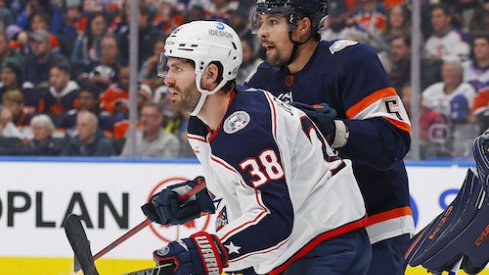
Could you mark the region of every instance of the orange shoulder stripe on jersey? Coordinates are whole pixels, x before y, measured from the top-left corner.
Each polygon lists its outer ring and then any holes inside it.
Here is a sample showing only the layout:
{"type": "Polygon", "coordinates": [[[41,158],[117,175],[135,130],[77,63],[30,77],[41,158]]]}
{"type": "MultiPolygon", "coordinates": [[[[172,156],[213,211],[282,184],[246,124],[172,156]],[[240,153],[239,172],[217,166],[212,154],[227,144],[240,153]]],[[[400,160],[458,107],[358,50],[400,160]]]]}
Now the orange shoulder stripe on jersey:
{"type": "Polygon", "coordinates": [[[407,132],[411,132],[411,128],[410,124],[397,120],[387,117],[382,117],[387,120],[396,127],[407,132]]]}
{"type": "Polygon", "coordinates": [[[371,216],[367,217],[366,227],[375,224],[395,218],[410,215],[412,216],[412,212],[410,207],[408,206],[404,206],[406,207],[397,208],[371,216]]]}
{"type": "Polygon", "coordinates": [[[389,87],[377,91],[371,94],[354,105],[347,110],[346,115],[347,118],[350,119],[354,117],[373,103],[379,100],[380,99],[391,96],[396,96],[397,94],[394,88],[390,87],[389,87]]]}

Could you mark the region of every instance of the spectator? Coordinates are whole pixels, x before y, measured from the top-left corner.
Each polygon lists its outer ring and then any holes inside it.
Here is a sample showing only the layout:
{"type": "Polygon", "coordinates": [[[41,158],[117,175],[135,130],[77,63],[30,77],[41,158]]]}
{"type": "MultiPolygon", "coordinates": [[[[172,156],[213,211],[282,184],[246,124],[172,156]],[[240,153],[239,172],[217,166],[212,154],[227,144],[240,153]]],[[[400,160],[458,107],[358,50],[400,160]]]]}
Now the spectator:
{"type": "Polygon", "coordinates": [[[24,102],[24,98],[22,94],[19,90],[13,90],[6,93],[2,96],[3,105],[3,109],[9,110],[12,116],[12,121],[15,126],[21,128],[19,127],[29,126],[31,120],[34,115],[33,113],[30,113],[25,110],[24,102]]]}
{"type": "Polygon", "coordinates": [[[238,1],[234,2],[230,0],[213,0],[209,1],[212,2],[207,7],[208,19],[211,20],[216,20],[221,22],[228,23],[229,21],[229,16],[228,12],[231,10],[236,10],[237,8],[237,2],[238,1]]]}
{"type": "Polygon", "coordinates": [[[331,1],[329,7],[329,14],[326,21],[327,27],[321,35],[321,39],[329,41],[339,39],[346,39],[348,36],[351,29],[349,26],[349,16],[347,7],[343,0],[337,1],[331,1]]]}
{"type": "Polygon", "coordinates": [[[259,41],[257,41],[256,36],[252,34],[250,21],[250,12],[251,14],[250,7],[245,5],[239,4],[237,8],[235,9],[228,10],[229,20],[229,25],[234,29],[241,39],[245,39],[255,44],[253,48],[257,48],[259,45],[259,41]]]}
{"type": "Polygon", "coordinates": [[[41,99],[39,111],[41,112],[45,112],[59,116],[76,107],[77,103],[77,99],[79,92],[79,85],[74,81],[70,80],[70,70],[68,66],[64,64],[55,65],[50,68],[50,76],[49,81],[50,85],[48,90],[44,90],[44,97],[41,99]]]}
{"type": "Polygon", "coordinates": [[[256,51],[255,44],[253,40],[245,39],[241,39],[241,43],[243,51],[242,65],[240,66],[238,74],[236,78],[236,84],[243,84],[248,77],[254,72],[255,72],[257,67],[264,61],[258,57],[258,52],[256,51]]]}
{"type": "Polygon", "coordinates": [[[51,52],[50,47],[50,42],[49,33],[45,30],[36,30],[31,35],[30,40],[31,38],[30,44],[32,51],[32,56],[28,56],[25,61],[22,72],[23,80],[23,88],[29,88],[40,89],[49,87],[49,78],[50,68],[55,64],[69,64],[66,58],[60,54],[51,52]]]}
{"type": "Polygon", "coordinates": [[[478,91],[489,87],[489,34],[479,34],[474,36],[472,46],[473,58],[464,63],[464,81],[470,83],[478,91]]]}
{"type": "Polygon", "coordinates": [[[7,62],[1,67],[0,78],[0,106],[2,103],[2,96],[7,92],[13,90],[18,90],[20,89],[20,85],[21,73],[20,69],[16,64],[16,63],[11,62],[7,62]]]}
{"type": "Polygon", "coordinates": [[[100,112],[99,107],[99,102],[95,87],[89,83],[85,83],[80,87],[77,102],[77,106],[73,109],[63,114],[63,116],[58,125],[61,128],[67,129],[71,129],[75,127],[76,123],[77,114],[81,111],[88,111],[98,116],[99,128],[101,128],[106,136],[111,136],[113,131],[113,124],[111,116],[108,112],[100,112]]]}
{"type": "Polygon", "coordinates": [[[382,34],[382,38],[386,44],[390,44],[394,37],[407,36],[411,36],[411,15],[406,5],[395,5],[388,10],[386,27],[382,34]]]}
{"type": "Polygon", "coordinates": [[[76,127],[78,134],[75,138],[68,138],[68,143],[63,147],[62,155],[69,156],[111,156],[115,154],[115,152],[110,140],[105,137],[102,132],[98,130],[98,120],[94,113],[87,111],[80,111],[77,116],[76,127]]]}
{"type": "Polygon", "coordinates": [[[164,40],[157,40],[153,47],[153,55],[144,61],[141,67],[139,75],[139,81],[148,85],[152,88],[154,88],[162,83],[160,78],[156,75],[157,70],[156,69],[158,61],[159,61],[160,55],[164,50],[164,46],[165,44],[164,40]]]}
{"type": "Polygon", "coordinates": [[[448,139],[448,150],[455,157],[470,157],[472,153],[470,143],[477,135],[478,131],[477,126],[473,123],[475,119],[471,111],[473,107],[474,99],[476,95],[475,89],[469,84],[462,81],[463,71],[461,63],[457,60],[452,61],[445,61],[442,68],[442,76],[443,82],[434,84],[427,88],[423,93],[423,105],[443,114],[447,118],[447,122],[451,133],[448,139]]]}
{"type": "Polygon", "coordinates": [[[104,90],[108,88],[112,83],[116,83],[119,77],[118,74],[120,63],[119,57],[119,53],[118,40],[116,36],[112,35],[107,35],[102,38],[101,43],[101,52],[100,61],[92,61],[87,67],[86,73],[81,76],[82,78],[86,77],[92,83],[97,85],[99,92],[104,90]]]}
{"type": "MultiPolygon", "coordinates": [[[[419,135],[420,143],[420,155],[421,159],[426,159],[432,157],[446,157],[450,156],[446,143],[448,139],[449,131],[447,124],[447,121],[444,115],[430,108],[420,104],[421,115],[419,120],[420,126],[420,131],[419,135]]],[[[404,104],[409,115],[411,114],[411,102],[412,90],[410,85],[403,86],[401,91],[402,97],[401,97],[404,104]]],[[[410,151],[406,158],[411,158],[410,153],[413,151],[410,151]]]]}
{"type": "Polygon", "coordinates": [[[453,28],[451,24],[452,20],[452,14],[448,7],[444,5],[438,5],[433,7],[431,14],[431,20],[434,33],[429,37],[425,44],[425,50],[428,58],[438,60],[447,58],[452,59],[456,57],[463,61],[468,57],[470,49],[468,43],[465,41],[461,32],[453,28]]]}
{"type": "MultiPolygon", "coordinates": [[[[142,130],[137,131],[136,144],[137,157],[156,158],[175,158],[179,156],[180,144],[177,138],[173,135],[165,132],[162,127],[163,118],[162,109],[161,111],[155,103],[147,103],[142,109],[140,119],[142,130]]],[[[122,152],[121,156],[128,157],[130,153],[128,144],[126,144],[122,152]]]]}
{"type": "Polygon", "coordinates": [[[388,73],[389,80],[392,82],[393,86],[400,95],[402,89],[405,85],[409,84],[410,79],[411,61],[411,40],[409,36],[399,36],[401,37],[396,37],[391,40],[390,65],[391,69],[388,73]]]}
{"type": "Polygon", "coordinates": [[[482,0],[482,7],[478,10],[476,10],[470,22],[469,27],[469,31],[471,36],[476,36],[474,35],[480,34],[487,33],[488,29],[487,30],[487,26],[489,26],[489,0],[482,0]]]}
{"type": "Polygon", "coordinates": [[[72,39],[77,37],[79,32],[84,31],[84,27],[86,27],[87,17],[83,15],[82,5],[81,0],[66,0],[63,10],[63,17],[64,21],[60,33],[63,37],[67,39],[72,39]]]}
{"type": "Polygon", "coordinates": [[[352,18],[361,28],[365,30],[369,33],[374,35],[378,35],[382,33],[385,27],[386,21],[385,11],[381,3],[376,0],[358,0],[355,9],[352,14],[352,18]]]}
{"type": "Polygon", "coordinates": [[[474,104],[472,108],[473,113],[476,117],[476,120],[478,124],[480,129],[479,133],[483,133],[485,131],[489,128],[489,87],[486,88],[481,90],[480,90],[476,96],[474,100],[474,104]]]}
{"type": "Polygon", "coordinates": [[[54,125],[52,121],[46,114],[41,114],[34,117],[31,121],[30,125],[33,132],[33,138],[27,145],[25,151],[25,155],[48,156],[58,156],[61,154],[62,146],[62,139],[53,138],[53,134],[55,130],[54,125]]]}
{"type": "Polygon", "coordinates": [[[47,14],[50,23],[49,26],[49,32],[54,34],[58,34],[58,30],[62,25],[62,15],[60,10],[52,5],[50,0],[29,0],[22,3],[26,5],[18,16],[16,25],[17,25],[24,29],[27,29],[29,21],[34,14],[38,13],[42,13],[47,14]]]}
{"type": "Polygon", "coordinates": [[[5,0],[0,0],[0,19],[1,17],[0,24],[0,30],[2,30],[6,28],[6,27],[15,23],[13,14],[8,8],[5,0]]]}
{"type": "MultiPolygon", "coordinates": [[[[188,113],[180,111],[166,109],[163,111],[165,115],[164,126],[166,132],[174,135],[179,138],[180,144],[180,148],[179,157],[184,158],[195,158],[195,154],[193,150],[190,145],[188,138],[188,123],[190,117],[188,113]]],[[[158,106],[163,109],[165,108],[163,104],[158,106]]],[[[166,102],[169,104],[171,102],[166,102]]]]}
{"type": "Polygon", "coordinates": [[[86,30],[79,33],[75,43],[71,58],[71,61],[75,64],[88,64],[91,62],[96,62],[100,61],[101,55],[101,41],[107,30],[107,24],[106,19],[102,13],[98,13],[91,16],[87,24],[88,26],[86,30]]]}
{"type": "Polygon", "coordinates": [[[21,67],[23,61],[23,57],[13,49],[9,46],[10,42],[10,40],[7,34],[2,32],[0,32],[0,66],[8,61],[11,62],[16,63],[17,66],[21,67]]]}
{"type": "Polygon", "coordinates": [[[457,21],[459,21],[461,26],[460,27],[462,28],[464,32],[468,32],[469,28],[470,22],[476,12],[482,8],[482,6],[479,0],[454,0],[456,1],[451,1],[451,6],[455,12],[455,16],[457,17],[457,21]]]}
{"type": "Polygon", "coordinates": [[[445,61],[442,67],[442,77],[443,81],[432,85],[422,92],[422,104],[427,107],[429,107],[443,114],[449,119],[462,120],[468,119],[468,113],[459,113],[451,108],[455,105],[453,105],[454,101],[459,100],[457,96],[463,96],[469,108],[472,108],[474,99],[476,92],[474,88],[469,84],[463,81],[462,77],[463,73],[462,67],[459,61],[455,60],[445,61]]]}
{"type": "MultiPolygon", "coordinates": [[[[29,21],[30,21],[30,27],[31,31],[41,30],[45,30],[49,32],[49,23],[49,18],[47,14],[40,12],[38,12],[33,14],[29,21]]],[[[59,42],[57,38],[54,34],[50,33],[49,33],[50,45],[52,51],[55,52],[59,52],[60,50],[60,46],[59,42]]]]}
{"type": "Polygon", "coordinates": [[[181,13],[177,9],[177,0],[159,0],[157,6],[157,13],[155,17],[152,21],[153,26],[155,26],[157,30],[160,30],[160,36],[162,32],[166,36],[173,30],[184,23],[185,19],[181,13]]]}
{"type": "Polygon", "coordinates": [[[31,50],[28,44],[29,40],[29,36],[28,33],[21,28],[16,25],[11,25],[7,27],[6,32],[10,40],[9,45],[11,49],[18,53],[23,57],[30,54],[31,50]]]}
{"type": "Polygon", "coordinates": [[[119,68],[119,81],[113,84],[106,90],[100,95],[100,105],[101,109],[105,110],[111,113],[116,113],[120,111],[116,109],[120,106],[116,106],[122,103],[127,106],[127,101],[129,98],[129,86],[130,70],[129,66],[125,65],[119,68]]]}
{"type": "MultiPolygon", "coordinates": [[[[161,33],[151,24],[149,20],[150,14],[148,8],[143,4],[139,4],[138,13],[138,43],[139,47],[138,52],[138,68],[140,68],[144,60],[148,59],[152,55],[153,51],[153,47],[156,41],[161,37],[161,33]]],[[[121,57],[125,60],[123,61],[129,60],[129,28],[124,28],[122,32],[119,34],[120,40],[120,48],[121,57]]],[[[130,7],[126,6],[125,10],[127,18],[128,24],[130,23],[130,7]]]]}
{"type": "Polygon", "coordinates": [[[205,10],[203,7],[203,6],[198,5],[189,6],[191,7],[188,10],[185,17],[185,22],[187,23],[192,21],[205,20],[206,18],[205,10]]]}
{"type": "Polygon", "coordinates": [[[0,137],[3,138],[14,138],[21,139],[24,137],[21,133],[17,128],[12,122],[12,113],[7,109],[3,108],[0,113],[0,137]]]}
{"type": "Polygon", "coordinates": [[[137,108],[138,114],[140,114],[142,110],[142,109],[147,103],[154,102],[153,94],[153,90],[147,85],[143,83],[139,83],[138,86],[138,91],[136,100],[137,102],[137,108]]]}

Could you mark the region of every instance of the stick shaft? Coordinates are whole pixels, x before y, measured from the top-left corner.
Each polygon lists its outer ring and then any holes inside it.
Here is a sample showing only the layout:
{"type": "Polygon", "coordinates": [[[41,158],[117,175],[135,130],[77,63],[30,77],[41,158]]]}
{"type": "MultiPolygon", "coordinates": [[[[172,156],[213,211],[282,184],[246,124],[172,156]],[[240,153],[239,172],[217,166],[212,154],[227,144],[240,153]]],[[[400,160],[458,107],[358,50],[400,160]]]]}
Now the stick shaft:
{"type": "MultiPolygon", "coordinates": [[[[146,227],[151,224],[151,220],[146,219],[134,227],[114,241],[95,254],[93,258],[94,261],[98,259],[119,245],[123,242],[131,237],[146,227]]],[[[205,188],[205,182],[201,181],[193,188],[186,193],[179,197],[179,201],[183,201],[205,188]]]]}

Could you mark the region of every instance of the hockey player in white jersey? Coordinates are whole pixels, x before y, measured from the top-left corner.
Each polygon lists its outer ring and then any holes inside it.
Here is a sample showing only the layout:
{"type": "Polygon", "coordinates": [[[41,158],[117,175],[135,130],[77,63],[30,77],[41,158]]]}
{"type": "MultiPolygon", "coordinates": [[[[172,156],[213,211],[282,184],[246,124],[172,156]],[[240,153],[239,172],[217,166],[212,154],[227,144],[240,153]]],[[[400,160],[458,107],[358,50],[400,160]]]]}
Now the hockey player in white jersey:
{"type": "Polygon", "coordinates": [[[177,110],[189,112],[190,116],[188,136],[193,149],[202,165],[207,188],[183,204],[178,202],[178,196],[198,183],[202,178],[171,186],[156,195],[143,211],[153,221],[165,224],[181,224],[200,216],[200,212],[213,212],[211,196],[217,211],[216,235],[200,232],[182,240],[172,242],[167,246],[153,253],[156,263],[176,262],[174,274],[219,274],[223,271],[231,272],[252,267],[258,274],[366,274],[371,259],[371,249],[364,225],[366,214],[364,201],[352,171],[351,161],[338,158],[315,126],[303,112],[281,101],[264,91],[236,86],[234,81],[241,63],[242,52],[238,35],[228,26],[222,23],[209,21],[197,21],[183,25],[172,32],[166,41],[165,50],[160,61],[159,74],[168,86],[172,105],[177,110]]]}

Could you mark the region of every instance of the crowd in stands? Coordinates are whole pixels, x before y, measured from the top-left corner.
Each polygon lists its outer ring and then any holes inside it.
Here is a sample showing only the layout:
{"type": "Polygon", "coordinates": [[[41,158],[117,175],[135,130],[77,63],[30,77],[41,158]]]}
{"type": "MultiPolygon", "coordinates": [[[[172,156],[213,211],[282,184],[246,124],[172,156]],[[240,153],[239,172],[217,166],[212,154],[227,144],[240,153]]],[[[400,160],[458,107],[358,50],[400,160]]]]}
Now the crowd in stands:
{"type": "MultiPolygon", "coordinates": [[[[129,39],[130,7],[126,0],[0,0],[0,155],[73,156],[131,156],[125,143],[129,124],[129,39]]],[[[421,70],[421,158],[456,157],[470,157],[471,139],[489,127],[489,0],[421,0],[422,49],[421,70]]],[[[185,136],[188,114],[175,112],[171,109],[167,95],[168,91],[156,74],[156,65],[164,48],[165,37],[177,26],[195,20],[211,19],[228,23],[241,37],[243,49],[243,64],[237,79],[238,84],[242,84],[262,61],[263,55],[259,40],[251,33],[250,20],[255,0],[140,0],[138,4],[138,30],[139,34],[137,107],[139,119],[136,137],[136,157],[194,157],[185,136]]],[[[329,0],[329,13],[322,36],[324,40],[347,39],[369,44],[377,53],[391,81],[409,110],[411,105],[411,0],[329,0]]]]}

